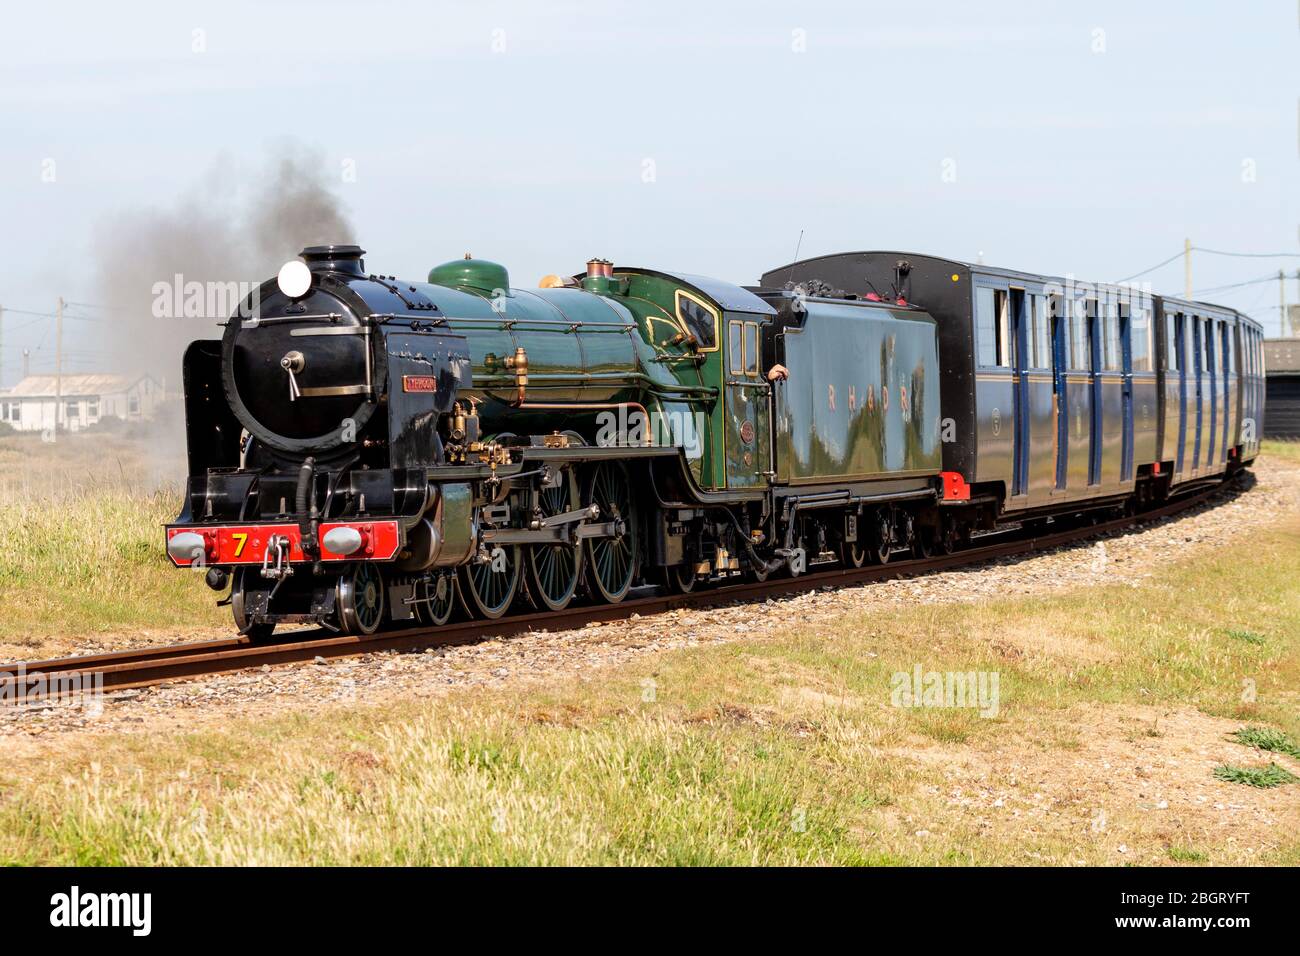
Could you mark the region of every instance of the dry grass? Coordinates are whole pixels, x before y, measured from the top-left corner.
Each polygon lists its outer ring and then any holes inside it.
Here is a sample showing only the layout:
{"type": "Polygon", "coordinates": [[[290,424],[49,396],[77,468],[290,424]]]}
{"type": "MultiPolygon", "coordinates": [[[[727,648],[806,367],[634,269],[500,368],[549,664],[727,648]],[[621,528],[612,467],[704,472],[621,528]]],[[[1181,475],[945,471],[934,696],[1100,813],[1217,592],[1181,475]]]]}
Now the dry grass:
{"type": "Polygon", "coordinates": [[[62,648],[51,636],[75,637],[137,628],[226,624],[225,617],[215,609],[213,595],[196,576],[177,573],[163,555],[161,524],[176,517],[181,501],[180,485],[173,477],[184,469],[173,460],[153,457],[148,442],[116,435],[64,435],[57,444],[46,443],[34,434],[0,437],[0,540],[7,544],[0,552],[0,641],[19,655],[28,647],[53,652],[62,648]]]}
{"type": "Polygon", "coordinates": [[[1261,456],[1300,462],[1300,441],[1269,439],[1262,442],[1261,456]]]}
{"type": "MultiPolygon", "coordinates": [[[[1295,520],[1221,554],[1174,566],[1136,588],[1123,585],[1050,597],[848,614],[830,625],[792,624],[781,634],[656,656],[587,679],[448,695],[445,699],[369,706],[364,702],[199,732],[154,730],[119,739],[82,738],[66,752],[9,761],[0,804],[0,860],[29,863],[641,863],[645,864],[944,863],[1300,863],[1298,785],[1258,788],[1215,778],[1215,767],[1258,762],[1260,753],[1231,736],[1240,727],[1272,727],[1297,738],[1300,601],[1290,573],[1300,554],[1295,520]],[[928,671],[998,671],[1001,699],[995,719],[968,710],[892,707],[891,677],[920,663],[928,671]],[[1245,626],[1260,642],[1242,642],[1230,633],[1245,626]]],[[[1277,751],[1268,755],[1293,773],[1300,763],[1277,751]]]]}

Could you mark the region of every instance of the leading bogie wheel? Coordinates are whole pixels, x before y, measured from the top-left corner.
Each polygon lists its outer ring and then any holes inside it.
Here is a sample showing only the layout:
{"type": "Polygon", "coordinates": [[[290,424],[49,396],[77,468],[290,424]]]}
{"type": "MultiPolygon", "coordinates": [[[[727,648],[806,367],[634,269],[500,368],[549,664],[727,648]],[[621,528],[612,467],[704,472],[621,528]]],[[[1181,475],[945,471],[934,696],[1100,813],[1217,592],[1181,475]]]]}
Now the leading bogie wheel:
{"type": "Polygon", "coordinates": [[[624,599],[632,586],[636,571],[638,538],[634,498],[627,469],[619,463],[607,462],[597,465],[586,478],[582,500],[587,504],[595,504],[599,509],[598,523],[616,522],[619,527],[618,533],[612,537],[587,539],[585,559],[588,587],[593,597],[608,603],[616,603],[624,599]]]}
{"type": "Polygon", "coordinates": [[[230,599],[235,625],[239,633],[255,642],[267,640],[272,636],[276,625],[272,622],[261,622],[250,625],[246,597],[246,592],[244,580],[246,569],[240,569],[234,574],[230,599]]]}
{"type": "Polygon", "coordinates": [[[459,587],[462,600],[470,616],[494,619],[502,617],[509,609],[518,591],[521,559],[519,546],[498,546],[489,553],[488,560],[483,562],[476,561],[462,566],[459,587]]]}
{"type": "Polygon", "coordinates": [[[351,634],[371,635],[379,629],[384,620],[385,604],[385,590],[382,575],[378,566],[372,562],[357,562],[342,573],[336,586],[336,604],[341,631],[351,634]]]}

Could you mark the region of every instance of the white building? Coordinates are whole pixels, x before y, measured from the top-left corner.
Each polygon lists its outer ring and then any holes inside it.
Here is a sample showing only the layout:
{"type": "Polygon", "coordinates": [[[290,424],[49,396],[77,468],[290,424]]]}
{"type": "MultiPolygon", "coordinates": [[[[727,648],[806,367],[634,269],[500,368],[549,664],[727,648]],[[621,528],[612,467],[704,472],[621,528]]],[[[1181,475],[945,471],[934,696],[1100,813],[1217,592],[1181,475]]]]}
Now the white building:
{"type": "Polygon", "coordinates": [[[53,429],[57,411],[60,430],[76,431],[95,424],[105,418],[113,417],[130,422],[150,418],[164,394],[162,386],[149,376],[130,377],[108,374],[75,374],[62,376],[60,398],[56,398],[56,377],[52,375],[29,375],[9,390],[0,393],[0,420],[21,431],[41,431],[53,429]]]}

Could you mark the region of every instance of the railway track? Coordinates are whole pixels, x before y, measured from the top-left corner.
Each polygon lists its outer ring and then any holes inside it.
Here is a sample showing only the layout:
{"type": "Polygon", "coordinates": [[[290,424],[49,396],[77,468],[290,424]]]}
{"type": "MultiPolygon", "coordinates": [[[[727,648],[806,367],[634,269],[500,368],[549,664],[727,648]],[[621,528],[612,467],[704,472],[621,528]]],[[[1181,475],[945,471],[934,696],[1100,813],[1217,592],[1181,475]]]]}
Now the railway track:
{"type": "Polygon", "coordinates": [[[1098,523],[1089,523],[1044,535],[1012,530],[977,538],[974,546],[953,553],[856,568],[837,567],[829,570],[691,592],[632,597],[617,604],[576,605],[559,612],[524,613],[495,620],[470,620],[441,626],[395,629],[367,637],[338,635],[319,630],[291,633],[270,642],[256,642],[240,637],[20,663],[0,668],[0,702],[28,704],[92,690],[122,690],[270,665],[297,663],[383,651],[411,651],[466,644],[538,629],[570,630],[592,623],[618,620],[637,614],[644,616],[684,607],[703,607],[918,575],[1046,550],[1169,517],[1201,504],[1229,485],[1224,484],[1186,495],[1153,510],[1098,523]]]}

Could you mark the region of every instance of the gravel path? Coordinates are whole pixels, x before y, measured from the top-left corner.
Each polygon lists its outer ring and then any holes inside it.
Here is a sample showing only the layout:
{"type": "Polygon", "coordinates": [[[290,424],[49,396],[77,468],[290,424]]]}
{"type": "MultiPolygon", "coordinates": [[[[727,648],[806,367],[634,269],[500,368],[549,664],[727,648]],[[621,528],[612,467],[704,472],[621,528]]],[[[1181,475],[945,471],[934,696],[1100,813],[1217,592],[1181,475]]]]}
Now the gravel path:
{"type": "Polygon", "coordinates": [[[1280,514],[1300,514],[1300,464],[1261,460],[1255,466],[1256,485],[1247,491],[1142,530],[1024,558],[1007,559],[972,568],[835,590],[825,590],[754,604],[672,612],[560,632],[539,631],[502,640],[412,654],[382,653],[356,658],[271,668],[105,695],[101,713],[79,706],[0,707],[0,734],[9,753],[41,750],[50,736],[119,733],[143,726],[196,728],[205,724],[290,712],[314,712],[345,703],[443,695],[451,690],[588,675],[644,655],[764,634],[796,620],[805,626],[838,619],[848,611],[909,605],[980,601],[990,597],[1058,593],[1105,582],[1127,581],[1136,586],[1172,555],[1180,560],[1275,524],[1280,514]]]}

